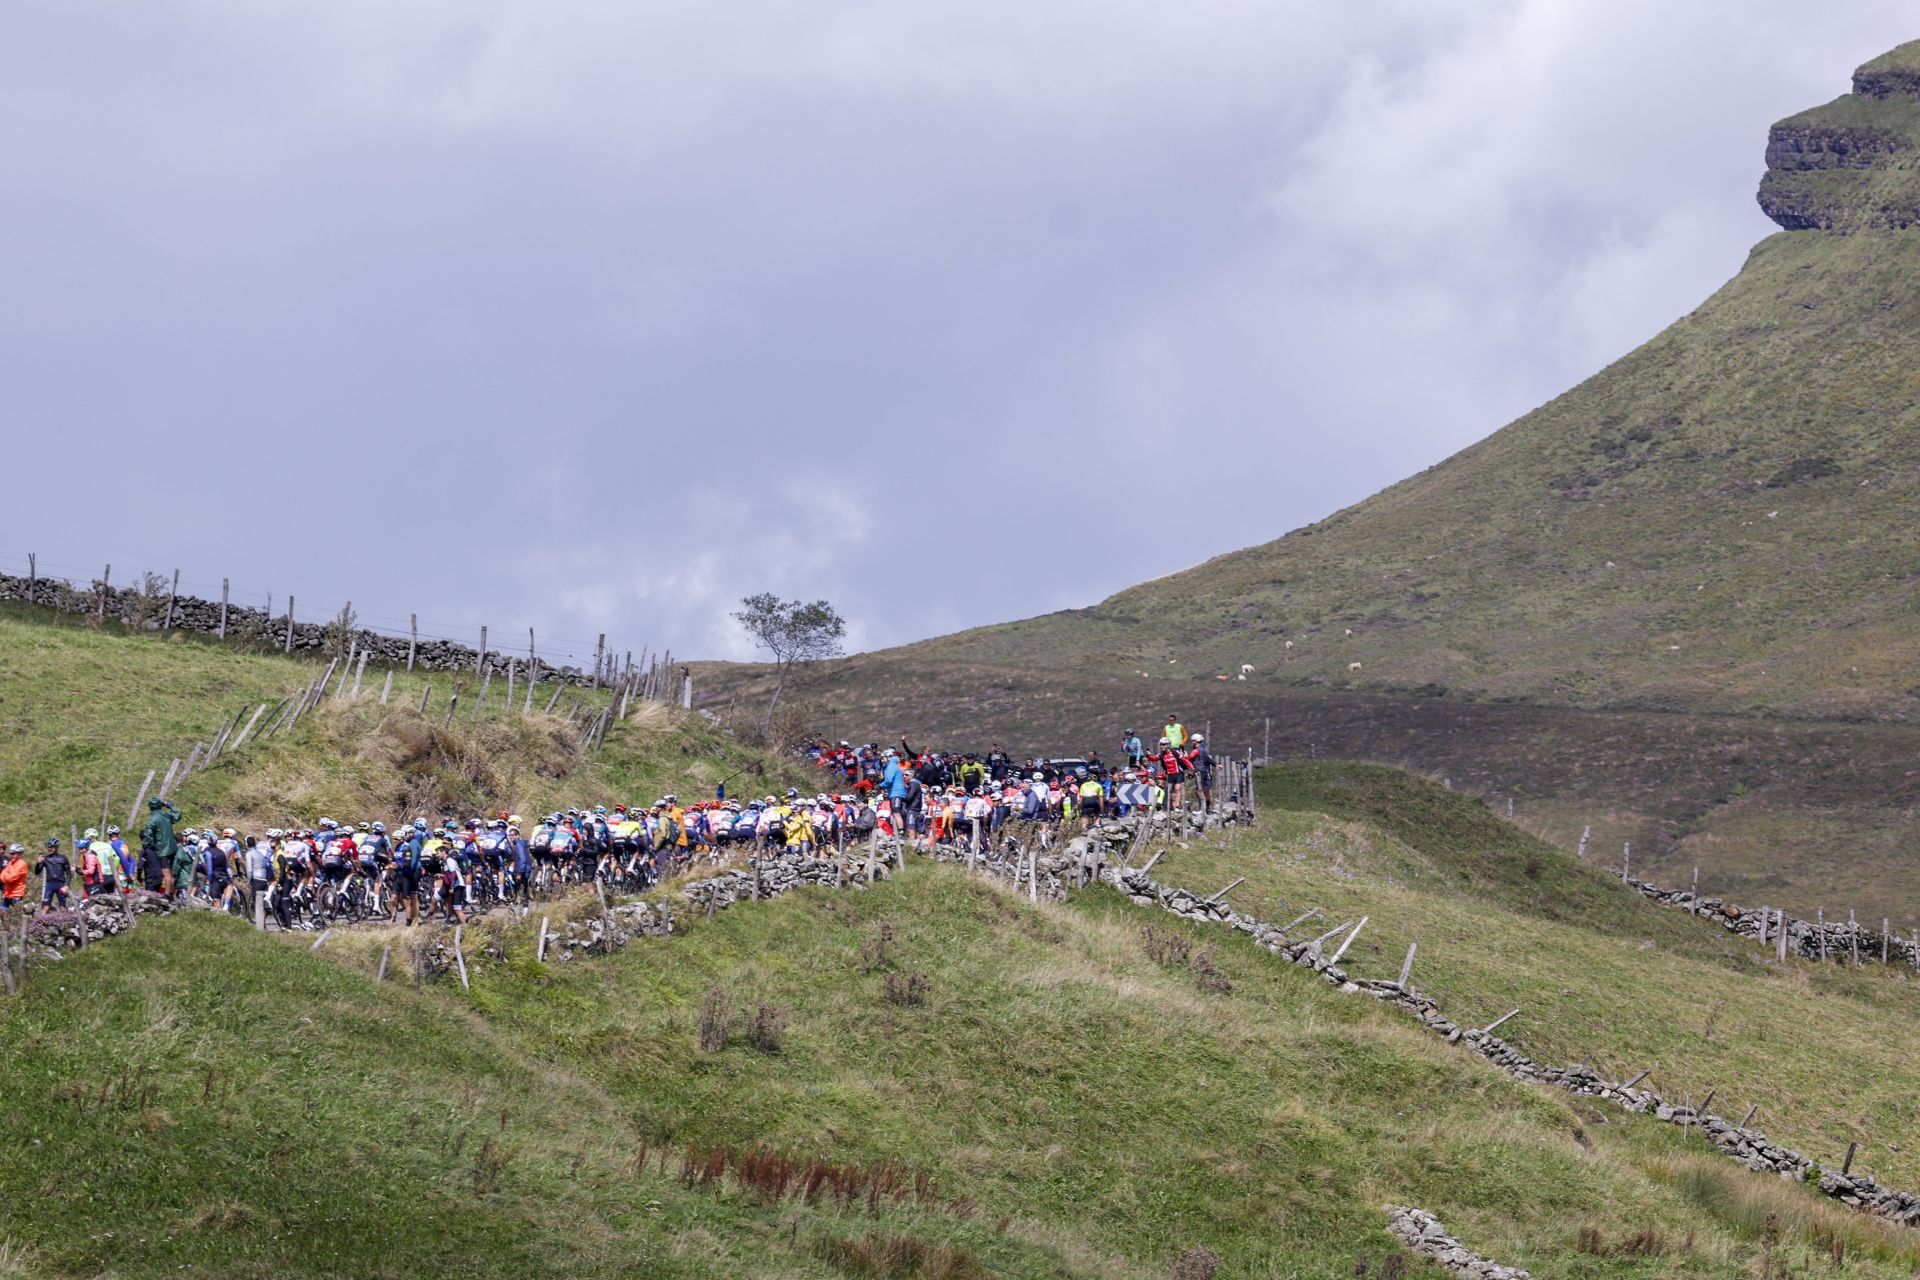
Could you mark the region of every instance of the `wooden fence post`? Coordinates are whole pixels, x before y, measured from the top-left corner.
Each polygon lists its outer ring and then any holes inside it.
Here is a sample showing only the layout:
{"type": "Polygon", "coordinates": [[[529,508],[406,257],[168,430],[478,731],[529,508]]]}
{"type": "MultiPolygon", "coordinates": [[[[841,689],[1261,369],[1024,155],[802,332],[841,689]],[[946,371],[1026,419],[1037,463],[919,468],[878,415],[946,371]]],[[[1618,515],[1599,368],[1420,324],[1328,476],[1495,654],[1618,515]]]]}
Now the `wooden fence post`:
{"type": "Polygon", "coordinates": [[[1367,923],[1370,917],[1363,915],[1347,935],[1328,962],[1330,964],[1337,964],[1367,923]]]}
{"type": "Polygon", "coordinates": [[[515,659],[508,658],[506,666],[507,680],[505,710],[509,715],[513,712],[515,705],[515,693],[514,689],[515,673],[515,659]]]}
{"type": "Polygon", "coordinates": [[[592,687],[596,689],[601,687],[605,659],[606,639],[605,633],[599,633],[596,648],[592,678],[592,687]]]}
{"type": "Polygon", "coordinates": [[[355,672],[352,688],[349,696],[353,699],[357,699],[369,654],[369,650],[362,649],[360,653],[355,672]]]}
{"type": "Polygon", "coordinates": [[[1818,908],[1817,913],[1817,927],[1819,932],[1818,945],[1818,957],[1823,963],[1827,958],[1827,947],[1826,932],[1824,922],[1824,908],[1818,908]]]}
{"type": "Polygon", "coordinates": [[[384,946],[376,975],[376,982],[384,982],[388,969],[392,947],[390,942],[384,946]]]}
{"type": "Polygon", "coordinates": [[[140,811],[145,802],[149,790],[155,777],[156,770],[150,769],[137,794],[126,825],[130,829],[134,827],[138,819],[140,811]]]}
{"type": "Polygon", "coordinates": [[[462,982],[463,988],[470,991],[470,983],[462,952],[462,926],[456,925],[454,934],[453,945],[459,976],[462,982]]]}
{"type": "Polygon", "coordinates": [[[173,624],[173,617],[177,603],[178,584],[180,571],[177,567],[173,572],[167,608],[162,630],[170,630],[173,624]]]}
{"type": "Polygon", "coordinates": [[[34,603],[37,584],[37,553],[30,552],[28,557],[29,561],[29,579],[27,600],[30,605],[34,603]]]}
{"type": "MultiPolygon", "coordinates": [[[[110,587],[110,578],[111,566],[109,562],[105,567],[101,581],[101,587],[98,598],[98,616],[101,621],[105,620],[107,598],[110,587]]],[[[81,930],[84,936],[85,929],[81,930]]]]}
{"type": "Polygon", "coordinates": [[[447,707],[446,715],[443,724],[443,730],[449,728],[458,702],[459,695],[456,691],[450,697],[447,707]]]}
{"type": "Polygon", "coordinates": [[[414,669],[418,642],[418,632],[417,613],[412,613],[410,617],[410,640],[407,658],[407,669],[410,673],[414,669]]]}
{"type": "Polygon", "coordinates": [[[228,750],[234,750],[244,743],[251,734],[262,716],[272,704],[268,702],[262,702],[256,709],[243,728],[229,745],[228,750]]]}
{"type": "Polygon", "coordinates": [[[384,706],[388,705],[393,683],[394,670],[390,667],[386,674],[380,701],[380,705],[384,706]]]}
{"type": "Polygon", "coordinates": [[[532,710],[533,691],[538,679],[538,670],[534,628],[529,626],[529,655],[528,680],[523,711],[530,714],[532,710]]]}
{"type": "Polygon", "coordinates": [[[283,653],[290,654],[293,638],[295,597],[290,593],[288,599],[283,653]]]}
{"type": "Polygon", "coordinates": [[[1481,1029],[1483,1034],[1490,1034],[1520,1012],[1520,1008],[1514,1008],[1481,1029]]]}
{"type": "Polygon", "coordinates": [[[484,673],[481,689],[478,694],[471,713],[471,718],[477,721],[483,708],[490,685],[492,670],[489,666],[484,673]]]}
{"type": "Polygon", "coordinates": [[[1855,909],[1849,909],[1849,927],[1850,957],[1852,967],[1858,968],[1860,964],[1859,955],[1859,933],[1855,909]]]}
{"type": "Polygon", "coordinates": [[[483,624],[480,629],[480,645],[476,660],[476,673],[483,673],[487,668],[487,661],[488,627],[483,624]]]}
{"type": "Polygon", "coordinates": [[[226,635],[230,593],[230,584],[228,579],[223,577],[221,608],[217,632],[218,638],[224,640],[226,635]]]}
{"type": "Polygon", "coordinates": [[[1404,993],[1407,989],[1417,949],[1417,941],[1410,944],[1405,956],[1396,984],[1404,993]]]}
{"type": "Polygon", "coordinates": [[[536,957],[538,962],[544,962],[544,956],[547,945],[549,917],[543,915],[540,928],[536,957]]]}
{"type": "Polygon", "coordinates": [[[424,715],[431,687],[430,683],[423,686],[421,697],[417,714],[424,715]]]}
{"type": "Polygon", "coordinates": [[[1786,958],[1788,943],[1788,933],[1783,909],[1781,910],[1777,922],[1778,927],[1777,950],[1777,960],[1783,964],[1786,958]]]}

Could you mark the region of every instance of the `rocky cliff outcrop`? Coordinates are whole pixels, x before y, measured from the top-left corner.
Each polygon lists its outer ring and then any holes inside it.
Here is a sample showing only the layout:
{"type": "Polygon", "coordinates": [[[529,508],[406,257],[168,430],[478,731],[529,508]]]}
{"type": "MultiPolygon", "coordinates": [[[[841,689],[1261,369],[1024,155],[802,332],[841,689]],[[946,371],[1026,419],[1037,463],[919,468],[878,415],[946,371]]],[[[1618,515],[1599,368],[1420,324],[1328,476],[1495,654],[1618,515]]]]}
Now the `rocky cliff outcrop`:
{"type": "Polygon", "coordinates": [[[1854,231],[1875,228],[1898,229],[1920,224],[1920,42],[1916,40],[1864,65],[1855,72],[1852,92],[1824,106],[1790,117],[1771,127],[1766,154],[1767,170],[1757,194],[1761,208],[1779,225],[1790,230],[1854,231]]]}

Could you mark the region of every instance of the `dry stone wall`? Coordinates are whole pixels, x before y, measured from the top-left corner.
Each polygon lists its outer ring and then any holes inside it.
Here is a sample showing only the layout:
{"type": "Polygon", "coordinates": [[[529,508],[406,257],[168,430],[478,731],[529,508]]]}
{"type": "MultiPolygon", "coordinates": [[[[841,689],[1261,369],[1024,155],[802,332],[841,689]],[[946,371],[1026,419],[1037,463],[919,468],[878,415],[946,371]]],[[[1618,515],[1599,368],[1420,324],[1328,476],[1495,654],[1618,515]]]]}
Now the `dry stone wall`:
{"type": "Polygon", "coordinates": [[[1412,1253],[1431,1260],[1453,1274],[1478,1280],[1531,1280],[1530,1273],[1523,1269],[1497,1264],[1481,1257],[1447,1233],[1434,1216],[1416,1207],[1388,1206],[1388,1232],[1412,1253]]]}
{"type": "Polygon", "coordinates": [[[1742,908],[1718,898],[1703,897],[1686,890],[1672,890],[1629,877],[1625,884],[1656,903],[1686,911],[1764,945],[1779,947],[1784,933],[1785,952],[1805,959],[1902,964],[1920,971],[1920,929],[1902,938],[1883,921],[1880,930],[1853,920],[1802,920],[1771,908],[1742,908]]]}

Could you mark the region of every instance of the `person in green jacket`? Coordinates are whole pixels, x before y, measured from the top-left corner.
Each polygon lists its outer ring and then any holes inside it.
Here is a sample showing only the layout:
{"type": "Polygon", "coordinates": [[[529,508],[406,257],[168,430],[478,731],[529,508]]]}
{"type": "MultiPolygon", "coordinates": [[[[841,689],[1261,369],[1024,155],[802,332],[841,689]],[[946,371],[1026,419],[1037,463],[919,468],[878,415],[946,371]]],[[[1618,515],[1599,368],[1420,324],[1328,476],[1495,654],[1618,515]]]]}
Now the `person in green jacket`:
{"type": "Polygon", "coordinates": [[[148,891],[170,892],[174,864],[180,851],[173,828],[179,812],[158,796],[148,799],[149,817],[141,832],[144,878],[148,891]]]}

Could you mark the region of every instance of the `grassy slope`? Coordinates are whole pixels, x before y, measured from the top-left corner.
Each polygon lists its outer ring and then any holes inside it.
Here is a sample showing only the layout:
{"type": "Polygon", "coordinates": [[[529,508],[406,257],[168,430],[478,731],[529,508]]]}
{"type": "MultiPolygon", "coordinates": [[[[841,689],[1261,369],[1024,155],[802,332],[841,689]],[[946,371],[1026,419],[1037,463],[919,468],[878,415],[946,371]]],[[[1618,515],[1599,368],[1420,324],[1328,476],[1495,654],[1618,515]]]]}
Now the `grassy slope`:
{"type": "Polygon", "coordinates": [[[1433,1209],[1482,1250],[1553,1276],[1746,1276],[1755,1263],[1758,1198],[1846,1232],[1857,1254],[1847,1275],[1906,1275],[1920,1258],[1914,1243],[1691,1152],[1672,1129],[1521,1087],[1370,1004],[1346,997],[1215,930],[1193,933],[1235,988],[1213,995],[1143,954],[1140,914],[1109,893],[1041,909],[947,869],[916,868],[905,883],[868,894],[811,894],[734,910],[668,941],[556,970],[531,965],[523,932],[507,965],[478,964],[475,989],[375,987],[351,963],[208,917],[164,921],[68,961],[0,1019],[0,1109],[16,1158],[0,1163],[0,1233],[35,1250],[31,1274],[406,1274],[412,1273],[832,1276],[823,1243],[883,1230],[965,1250],[973,1268],[948,1275],[1155,1277],[1188,1244],[1217,1249],[1230,1276],[1338,1275],[1384,1250],[1379,1204],[1406,1199],[1433,1209]],[[625,1165],[640,1142],[753,1143],[865,1163],[891,1157],[933,1174],[940,1196],[974,1200],[977,1211],[808,1209],[684,1187],[654,1172],[635,1183],[625,1165]],[[770,1057],[738,1040],[715,1055],[695,1047],[698,1002],[713,983],[791,1011],[784,1050],[770,1057]],[[925,1006],[893,1007],[859,955],[884,924],[893,931],[895,968],[932,976],[925,1006]],[[1616,1240],[1648,1227],[1692,1248],[1637,1263],[1576,1254],[1574,1234],[1589,1224],[1616,1240]],[[474,1151],[489,1137],[512,1154],[499,1192],[476,1191],[474,1151]],[[123,1071],[156,1090],[146,1105],[77,1101],[123,1071]]]}
{"type": "MultiPolygon", "coordinates": [[[[531,964],[532,931],[476,930],[470,955],[498,941],[510,962],[476,962],[474,991],[368,984],[378,939],[349,939],[320,953],[207,916],[161,921],[37,974],[26,997],[0,1010],[0,1113],[18,1157],[0,1167],[0,1234],[35,1250],[31,1274],[399,1274],[459,1266],[479,1274],[834,1275],[832,1244],[897,1233],[948,1249],[949,1274],[1154,1277],[1187,1245],[1217,1248],[1232,1275],[1324,1275],[1382,1251],[1381,1202],[1421,1202],[1489,1253],[1556,1275],[1739,1275],[1752,1268],[1763,1212],[1840,1227],[1866,1254],[1854,1274],[1905,1274],[1920,1258],[1911,1242],[1863,1227],[1800,1194],[1750,1181],[1661,1127],[1520,1087],[1365,1002],[1344,998],[1228,934],[1193,932],[1235,989],[1211,994],[1144,954],[1143,915],[1106,892],[1039,910],[951,871],[917,867],[905,883],[871,893],[814,893],[736,910],[608,959],[554,969],[531,964]],[[635,1183],[625,1164],[639,1142],[756,1144],[853,1163],[905,1161],[978,1210],[845,1212],[688,1189],[654,1171],[635,1183]],[[697,1049],[698,1006],[711,985],[789,1012],[783,1051],[697,1049]],[[1617,1239],[1651,1226],[1692,1248],[1632,1265],[1572,1251],[1582,1225],[1617,1239]],[[895,1006],[884,998],[887,971],[932,979],[925,1006],[895,1006]],[[500,1191],[476,1188],[476,1149],[512,1152],[500,1191]],[[895,941],[883,971],[866,973],[860,955],[886,927],[895,941]]],[[[1521,1044],[1622,1069],[1655,1061],[1667,1090],[1717,1083],[1725,1096],[1760,1101],[1782,1135],[1823,1157],[1857,1132],[1880,1174],[1920,1182],[1920,1165],[1885,1139],[1912,1128],[1912,1070],[1885,1029],[1911,1019],[1911,989],[1876,975],[1773,973],[1738,942],[1638,901],[1459,796],[1392,772],[1333,767],[1276,773],[1267,828],[1228,850],[1199,845],[1170,855],[1162,873],[1206,888],[1245,873],[1239,902],[1277,915],[1284,899],[1372,917],[1357,963],[1391,968],[1404,937],[1422,940],[1421,980],[1465,1016],[1525,1005],[1521,1044]]],[[[472,771],[482,746],[528,763],[552,748],[544,721],[437,737],[411,714],[348,706],[206,778],[205,806],[361,805],[402,785],[499,784],[504,758],[472,771]]],[[[658,790],[722,768],[700,728],[627,725],[555,787],[658,790]]]]}
{"type": "Polygon", "coordinates": [[[1245,912],[1287,918],[1315,905],[1335,920],[1370,916],[1352,965],[1362,976],[1393,976],[1409,942],[1419,942],[1415,985],[1442,997],[1455,1019],[1484,1023],[1518,1005],[1523,1013],[1501,1033],[1547,1061],[1589,1061],[1620,1077],[1653,1066],[1655,1086],[1670,1095],[1699,1097],[1716,1088],[1722,1111],[1758,1102],[1768,1130],[1820,1159],[1837,1158],[1849,1140],[1860,1140],[1877,1172],[1902,1185],[1920,1184],[1920,1148],[1904,1140],[1920,1121],[1910,1040],[1902,1031],[1920,1010],[1920,992],[1905,972],[1772,962],[1757,946],[1621,891],[1604,875],[1498,818],[1477,801],[1398,771],[1341,761],[1264,770],[1260,792],[1267,807],[1259,837],[1224,850],[1202,843],[1164,858],[1155,875],[1202,889],[1248,877],[1233,899],[1245,912]]]}
{"type": "MultiPolygon", "coordinates": [[[[552,686],[540,686],[533,717],[506,716],[503,682],[495,681],[478,723],[469,716],[476,690],[474,677],[397,673],[390,706],[377,705],[384,672],[369,669],[358,702],[329,702],[289,733],[251,744],[192,777],[174,796],[190,821],[265,824],[290,818],[385,819],[445,804],[462,813],[481,806],[531,812],[574,802],[650,801],[671,788],[691,797],[740,768],[734,791],[802,771],[737,743],[695,719],[647,706],[609,730],[602,750],[587,761],[560,715],[541,716],[552,686]],[[442,730],[447,694],[458,686],[464,693],[450,730],[442,730]],[[421,693],[432,687],[426,716],[418,715],[421,693]]],[[[201,639],[97,631],[45,611],[0,611],[0,836],[34,845],[47,835],[98,824],[105,790],[112,787],[111,822],[124,823],[146,770],[188,754],[194,741],[207,739],[242,705],[278,700],[319,674],[312,664],[274,655],[242,653],[201,639]]],[[[606,694],[568,689],[555,709],[604,706],[606,694]]]]}

